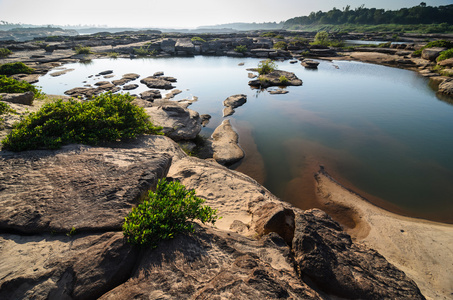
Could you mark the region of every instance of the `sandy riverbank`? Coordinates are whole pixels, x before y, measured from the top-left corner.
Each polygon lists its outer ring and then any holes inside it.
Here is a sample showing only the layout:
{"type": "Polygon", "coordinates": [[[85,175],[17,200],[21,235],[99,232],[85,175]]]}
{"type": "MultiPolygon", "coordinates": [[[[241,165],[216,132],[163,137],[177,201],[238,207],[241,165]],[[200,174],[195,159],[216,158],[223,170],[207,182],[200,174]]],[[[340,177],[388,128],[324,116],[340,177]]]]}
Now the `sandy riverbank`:
{"type": "Polygon", "coordinates": [[[357,242],[361,242],[381,253],[390,262],[405,272],[409,277],[415,281],[424,295],[429,299],[451,299],[453,295],[453,280],[451,276],[453,272],[453,225],[444,224],[406,217],[391,213],[373,205],[360,196],[346,189],[340,185],[326,173],[322,171],[316,175],[317,185],[317,194],[321,205],[325,206],[336,207],[355,221],[355,228],[344,228],[357,242]]]}

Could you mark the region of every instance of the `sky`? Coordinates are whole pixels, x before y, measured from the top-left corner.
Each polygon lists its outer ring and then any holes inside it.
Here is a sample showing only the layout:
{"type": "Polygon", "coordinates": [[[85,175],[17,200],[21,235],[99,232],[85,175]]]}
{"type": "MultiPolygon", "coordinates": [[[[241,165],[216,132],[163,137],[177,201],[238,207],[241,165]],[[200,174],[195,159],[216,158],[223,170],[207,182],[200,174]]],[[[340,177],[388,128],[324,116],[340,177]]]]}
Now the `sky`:
{"type": "Polygon", "coordinates": [[[115,27],[182,28],[194,28],[205,25],[213,25],[237,22],[281,22],[293,17],[308,15],[311,11],[328,11],[334,7],[341,9],[349,4],[352,9],[364,4],[368,8],[380,8],[394,10],[404,7],[418,6],[422,1],[431,6],[447,5],[453,4],[453,0],[381,0],[375,1],[353,0],[248,0],[159,0],[130,0],[126,1],[104,0],[78,0],[74,1],[56,0],[0,0],[0,20],[12,23],[18,23],[38,25],[89,25],[115,27]]]}

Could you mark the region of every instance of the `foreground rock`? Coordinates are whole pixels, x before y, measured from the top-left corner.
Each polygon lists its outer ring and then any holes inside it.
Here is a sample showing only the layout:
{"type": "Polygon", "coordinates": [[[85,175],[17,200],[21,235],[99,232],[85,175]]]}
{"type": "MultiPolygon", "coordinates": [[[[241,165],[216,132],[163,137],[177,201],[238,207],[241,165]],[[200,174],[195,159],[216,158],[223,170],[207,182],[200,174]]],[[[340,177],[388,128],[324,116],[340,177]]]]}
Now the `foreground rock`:
{"type": "Polygon", "coordinates": [[[452,96],[453,96],[453,79],[446,79],[448,80],[444,80],[439,86],[438,92],[445,95],[452,96]]]}
{"type": "Polygon", "coordinates": [[[167,155],[156,155],[151,151],[146,149],[117,151],[109,148],[91,148],[77,147],[63,151],[34,151],[17,154],[2,154],[0,158],[0,167],[2,171],[0,175],[0,227],[2,231],[27,233],[60,232],[69,232],[73,226],[80,231],[119,230],[126,214],[145,192],[156,185],[158,179],[166,175],[172,159],[167,155]]]}
{"type": "Polygon", "coordinates": [[[190,140],[195,138],[201,130],[201,124],[202,122],[198,112],[188,109],[182,107],[176,103],[172,103],[167,101],[158,106],[144,108],[155,125],[163,127],[163,131],[166,135],[175,140],[190,140]]]}
{"type": "Polygon", "coordinates": [[[225,109],[223,111],[223,115],[224,117],[232,115],[234,112],[234,108],[236,108],[243,105],[246,101],[247,97],[245,94],[237,94],[239,95],[234,95],[227,98],[223,103],[225,107],[225,109]]]}
{"type": "Polygon", "coordinates": [[[280,70],[275,70],[268,74],[258,76],[258,79],[249,81],[249,85],[253,87],[260,88],[266,88],[272,86],[298,86],[302,85],[302,80],[299,79],[294,73],[280,70]]]}
{"type": "Polygon", "coordinates": [[[139,81],[144,84],[149,88],[156,89],[173,89],[174,87],[172,84],[172,82],[165,79],[164,77],[160,76],[149,76],[139,81]]]}
{"type": "Polygon", "coordinates": [[[215,129],[212,135],[213,141],[213,149],[214,153],[213,158],[219,163],[223,165],[230,165],[242,159],[245,155],[243,150],[239,147],[238,142],[238,135],[233,129],[231,125],[229,120],[224,120],[220,126],[215,129]]]}
{"type": "Polygon", "coordinates": [[[30,91],[23,93],[0,93],[0,99],[3,101],[13,103],[26,105],[31,106],[33,103],[34,97],[34,93],[30,91]]]}

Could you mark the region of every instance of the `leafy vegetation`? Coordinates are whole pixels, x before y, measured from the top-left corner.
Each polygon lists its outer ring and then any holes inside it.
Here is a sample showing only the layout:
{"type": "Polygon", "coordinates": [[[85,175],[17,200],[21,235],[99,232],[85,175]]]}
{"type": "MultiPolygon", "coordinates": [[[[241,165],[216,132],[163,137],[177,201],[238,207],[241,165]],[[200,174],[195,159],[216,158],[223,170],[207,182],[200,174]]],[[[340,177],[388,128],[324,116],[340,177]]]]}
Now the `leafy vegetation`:
{"type": "Polygon", "coordinates": [[[448,59],[453,57],[453,48],[442,52],[441,53],[437,59],[437,61],[440,61],[448,59]]]}
{"type": "Polygon", "coordinates": [[[15,62],[13,63],[7,63],[0,66],[0,75],[9,75],[7,76],[18,74],[31,74],[35,70],[25,65],[24,63],[20,62],[15,62]]]}
{"type": "Polygon", "coordinates": [[[277,41],[279,42],[274,43],[273,48],[275,49],[286,50],[288,45],[287,44],[286,42],[282,41],[277,41]]]}
{"type": "Polygon", "coordinates": [[[5,149],[16,151],[30,150],[43,148],[56,149],[65,144],[76,143],[95,145],[105,141],[115,141],[121,139],[133,138],[142,133],[158,133],[161,128],[155,127],[149,122],[149,118],[143,109],[131,103],[133,97],[128,94],[120,94],[104,93],[89,101],[82,102],[74,100],[65,101],[61,100],[45,104],[40,110],[24,117],[13,129],[2,142],[5,149]]]}
{"type": "Polygon", "coordinates": [[[0,58],[3,58],[8,56],[8,55],[12,54],[12,51],[7,48],[0,48],[0,58]]]}
{"type": "Polygon", "coordinates": [[[330,24],[334,25],[343,24],[361,25],[394,24],[435,24],[444,23],[447,25],[453,25],[453,5],[449,5],[436,7],[427,6],[425,2],[421,2],[420,5],[409,8],[402,8],[396,11],[372,8],[364,8],[365,4],[352,10],[349,5],[340,10],[334,7],[333,9],[327,12],[317,11],[319,12],[312,12],[307,16],[303,16],[290,19],[285,22],[284,27],[289,28],[295,25],[309,25],[330,24]]]}
{"type": "Polygon", "coordinates": [[[259,62],[257,70],[260,75],[263,75],[268,74],[275,70],[278,67],[275,62],[270,59],[269,59],[259,62]]]}
{"type": "Polygon", "coordinates": [[[147,47],[142,47],[134,49],[134,53],[138,56],[144,57],[147,56],[155,56],[157,52],[155,51],[157,50],[149,50],[149,46],[147,47]]]}
{"type": "Polygon", "coordinates": [[[284,85],[288,84],[289,80],[286,78],[287,77],[283,75],[279,77],[279,79],[280,83],[284,85]]]}
{"type": "Polygon", "coordinates": [[[315,35],[314,42],[310,44],[314,45],[318,45],[336,47],[342,47],[344,46],[344,42],[343,41],[335,40],[330,39],[329,34],[325,31],[320,31],[315,35]]]}
{"type": "Polygon", "coordinates": [[[235,47],[234,51],[239,53],[243,53],[247,52],[248,48],[247,50],[247,46],[243,45],[239,45],[235,47]]]}
{"type": "Polygon", "coordinates": [[[92,52],[90,47],[76,46],[75,49],[76,54],[91,54],[94,52],[92,52]]]}
{"type": "Polygon", "coordinates": [[[116,52],[109,52],[108,51],[107,56],[114,59],[118,58],[119,54],[116,52]]]}
{"type": "Polygon", "coordinates": [[[194,232],[194,227],[193,220],[199,220],[203,223],[210,223],[214,224],[218,218],[217,211],[207,206],[202,206],[204,200],[196,196],[194,190],[189,191],[179,182],[170,182],[165,179],[159,180],[155,193],[150,191],[145,200],[132,210],[126,217],[122,228],[126,241],[132,244],[137,245],[149,246],[153,248],[157,247],[159,241],[173,238],[176,234],[184,232],[194,232]]]}
{"type": "Polygon", "coordinates": [[[446,48],[449,50],[442,52],[441,54],[437,59],[438,61],[443,60],[449,58],[451,58],[447,56],[451,55],[447,51],[452,49],[453,47],[453,42],[445,40],[435,40],[437,41],[432,41],[428,43],[423,47],[420,49],[414,51],[411,55],[411,56],[415,57],[419,57],[422,55],[422,51],[427,48],[437,47],[441,47],[446,48]],[[444,55],[441,55],[445,52],[446,52],[444,55]]]}
{"type": "Polygon", "coordinates": [[[4,75],[0,75],[0,93],[23,93],[29,91],[33,92],[35,95],[35,99],[36,97],[38,98],[43,96],[43,94],[40,89],[29,83],[25,81],[19,81],[13,78],[8,77],[4,75]]]}
{"type": "Polygon", "coordinates": [[[192,42],[197,41],[201,42],[205,42],[207,41],[202,38],[197,36],[196,37],[192,37],[191,40],[192,42]]]}
{"type": "Polygon", "coordinates": [[[277,34],[273,32],[266,32],[264,33],[263,33],[259,36],[264,37],[268,37],[272,38],[277,36],[277,34]]]}

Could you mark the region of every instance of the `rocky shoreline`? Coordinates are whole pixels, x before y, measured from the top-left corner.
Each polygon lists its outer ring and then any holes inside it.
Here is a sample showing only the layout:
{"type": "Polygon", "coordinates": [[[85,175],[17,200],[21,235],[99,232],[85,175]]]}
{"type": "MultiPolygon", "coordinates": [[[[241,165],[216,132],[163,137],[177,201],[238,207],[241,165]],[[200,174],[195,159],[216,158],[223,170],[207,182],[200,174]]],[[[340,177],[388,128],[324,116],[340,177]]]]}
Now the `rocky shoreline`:
{"type": "MultiPolygon", "coordinates": [[[[135,100],[164,130],[167,136],[143,136],[136,140],[94,147],[71,145],[57,151],[30,151],[17,154],[0,150],[1,177],[0,200],[0,298],[127,299],[137,297],[169,299],[245,298],[348,299],[447,299],[452,284],[442,279],[452,268],[447,265],[442,272],[436,272],[436,263],[417,264],[411,260],[435,259],[448,265],[451,249],[448,240],[453,234],[450,226],[420,223],[408,218],[402,223],[397,216],[387,213],[381,222],[373,221],[378,209],[339,186],[322,171],[317,176],[319,197],[332,205],[343,205],[355,212],[357,226],[346,232],[324,212],[316,209],[303,211],[281,201],[250,177],[223,167],[241,159],[244,154],[238,144],[237,134],[227,120],[216,129],[205,153],[210,160],[188,156],[174,140],[181,142],[193,140],[201,129],[203,120],[198,113],[179,103],[158,96],[157,92],[148,92],[135,100]],[[195,235],[180,235],[173,240],[162,242],[153,250],[135,248],[123,242],[121,224],[129,209],[163,176],[178,180],[188,188],[192,189],[223,217],[214,228],[199,223],[195,235]],[[390,248],[400,237],[394,231],[411,234],[404,241],[414,248],[406,259],[399,245],[390,248]],[[427,245],[429,236],[443,245],[427,245]],[[436,256],[425,257],[431,246],[436,256]],[[78,232],[74,235],[68,234],[73,228],[78,232]],[[422,275],[428,269],[431,276],[422,275]]],[[[304,60],[308,49],[311,57],[327,59],[351,59],[419,70],[429,70],[435,65],[431,61],[409,57],[408,50],[389,48],[387,53],[308,48],[303,45],[293,45],[299,49],[273,50],[274,39],[233,35],[211,42],[193,41],[188,37],[163,37],[151,35],[125,39],[109,37],[79,37],[30,48],[34,42],[16,44],[21,50],[0,62],[23,61],[37,70],[37,76],[65,63],[81,59],[104,57],[106,52],[113,51],[125,57],[135,56],[134,49],[158,50],[156,56],[223,55],[304,60]],[[94,54],[76,56],[71,48],[76,44],[90,47],[94,54]],[[240,54],[233,50],[239,45],[247,45],[249,52],[240,54]]],[[[142,79],[152,89],[166,89],[161,81],[172,82],[173,78],[156,74],[142,79]]],[[[224,100],[226,117],[246,101],[242,95],[236,95],[224,100]]],[[[33,105],[13,104],[19,112],[38,109],[43,101],[35,101],[33,105]]],[[[451,80],[430,71],[426,76],[438,78],[440,88],[451,80]]],[[[16,77],[32,81],[37,77],[20,75],[16,77]]],[[[13,116],[7,122],[7,127],[17,117],[13,116]]],[[[127,83],[130,73],[119,85],[127,83]]]]}

